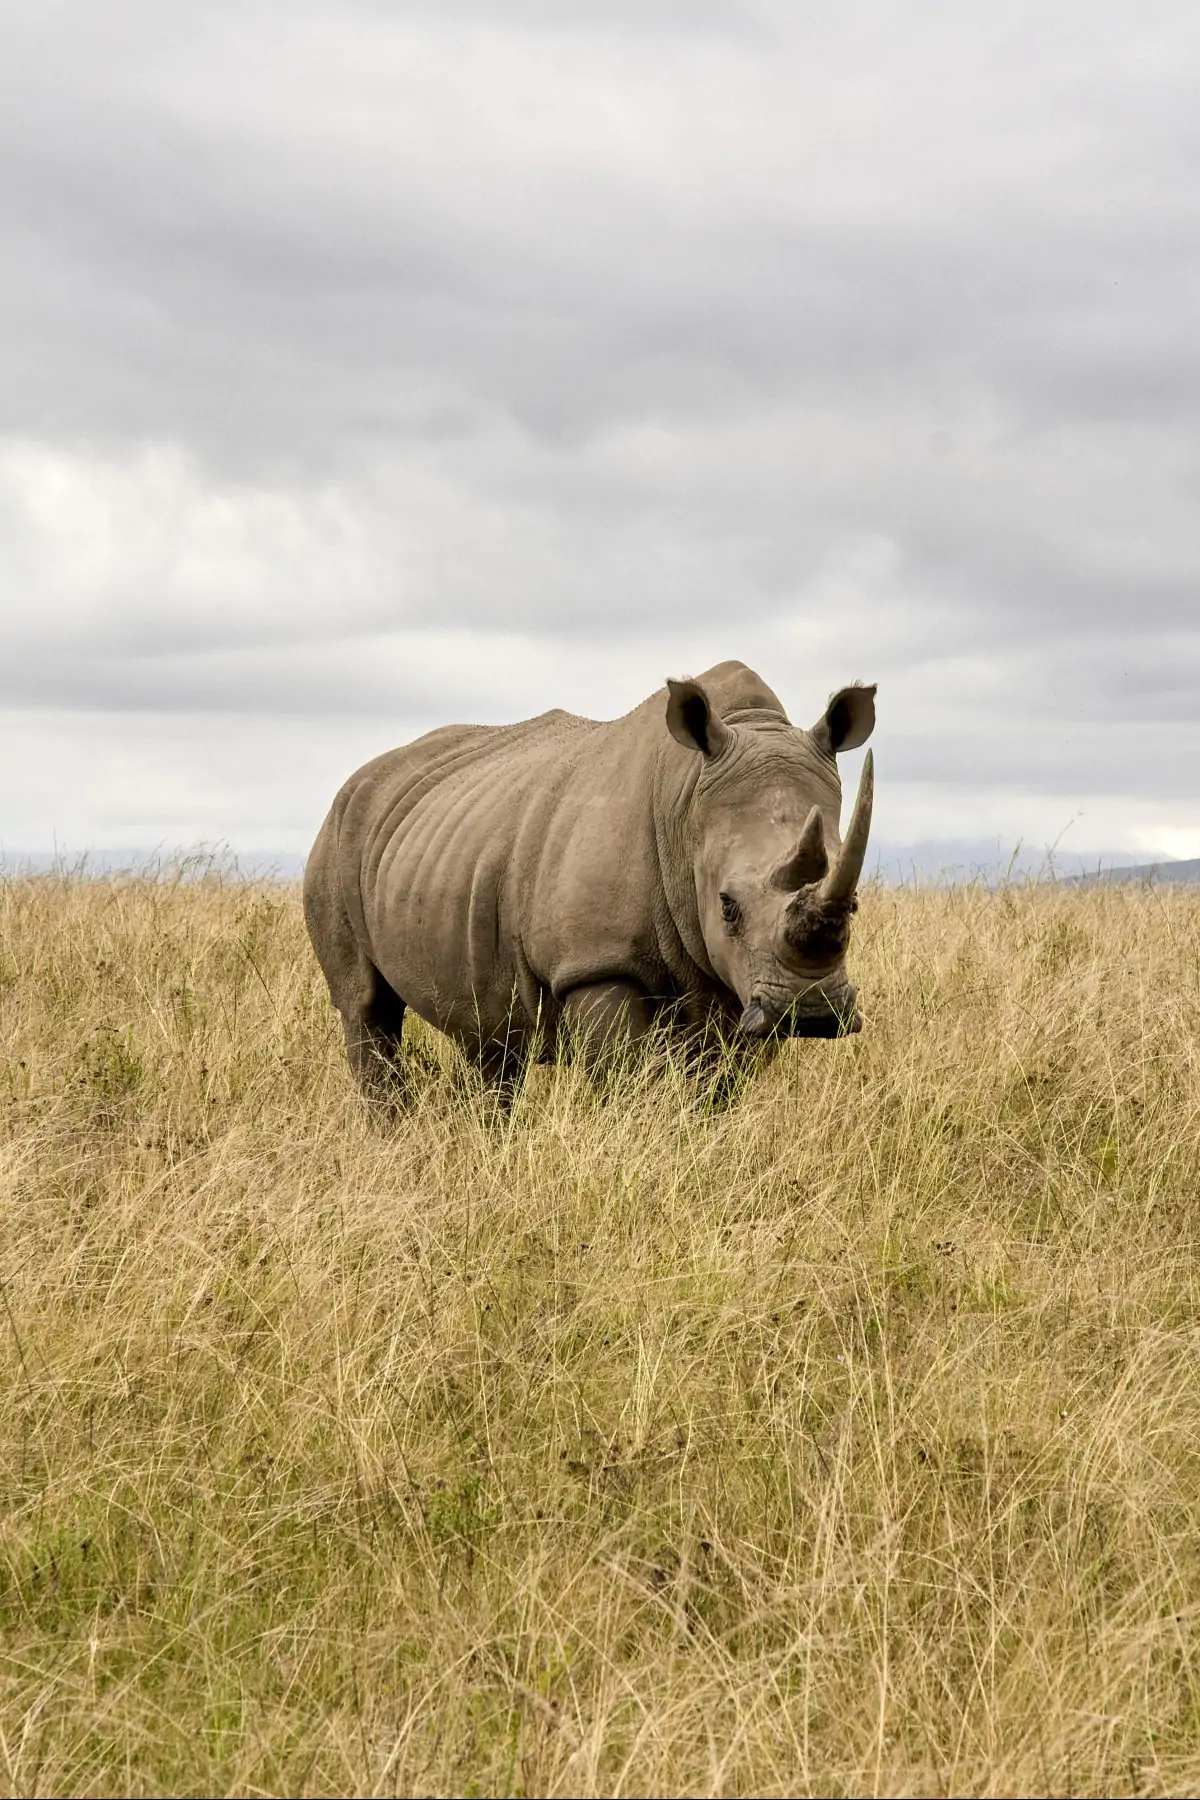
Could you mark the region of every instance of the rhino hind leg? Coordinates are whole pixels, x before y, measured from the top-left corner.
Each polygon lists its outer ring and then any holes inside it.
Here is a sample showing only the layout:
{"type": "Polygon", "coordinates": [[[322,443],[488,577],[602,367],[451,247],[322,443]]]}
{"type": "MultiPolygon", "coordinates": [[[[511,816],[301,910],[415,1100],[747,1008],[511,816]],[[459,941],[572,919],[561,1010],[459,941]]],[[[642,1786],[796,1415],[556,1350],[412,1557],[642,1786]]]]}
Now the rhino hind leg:
{"type": "Polygon", "coordinates": [[[346,912],[337,873],[336,839],[331,820],[327,820],[316,842],[306,870],[304,886],[304,912],[309,935],[328,985],[331,1002],[341,1016],[350,1068],[367,1098],[383,1113],[394,1112],[402,1098],[400,1055],[405,1003],[384,978],[359,943],[346,912]]]}
{"type": "Polygon", "coordinates": [[[405,1004],[374,966],[367,962],[356,993],[337,1003],[342,1017],[348,1060],[360,1087],[373,1108],[383,1113],[395,1112],[405,1096],[401,1050],[405,1004]]]}

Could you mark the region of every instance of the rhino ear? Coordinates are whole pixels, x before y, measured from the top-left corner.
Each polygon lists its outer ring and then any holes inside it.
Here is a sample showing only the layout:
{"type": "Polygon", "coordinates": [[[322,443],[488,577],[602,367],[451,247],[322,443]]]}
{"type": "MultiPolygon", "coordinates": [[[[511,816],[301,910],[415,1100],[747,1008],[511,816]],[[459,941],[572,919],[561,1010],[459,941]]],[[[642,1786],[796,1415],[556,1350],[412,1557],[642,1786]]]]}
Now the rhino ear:
{"type": "Polygon", "coordinates": [[[677,742],[688,750],[698,750],[707,758],[719,757],[732,741],[733,733],[715,711],[704,688],[700,683],[690,679],[678,681],[669,679],[666,719],[668,729],[677,742]]]}
{"type": "Polygon", "coordinates": [[[825,712],[811,730],[810,735],[822,750],[829,755],[859,747],[870,737],[875,725],[875,701],[876,685],[853,684],[840,690],[832,696],[825,712]]]}

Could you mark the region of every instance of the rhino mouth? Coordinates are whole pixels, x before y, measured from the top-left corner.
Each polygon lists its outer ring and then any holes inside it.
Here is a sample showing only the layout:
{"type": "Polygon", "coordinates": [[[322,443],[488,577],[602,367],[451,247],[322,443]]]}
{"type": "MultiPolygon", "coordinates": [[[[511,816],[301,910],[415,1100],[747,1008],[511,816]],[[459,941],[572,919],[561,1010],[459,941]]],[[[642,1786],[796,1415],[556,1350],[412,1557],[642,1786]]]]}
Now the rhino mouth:
{"type": "Polygon", "coordinates": [[[739,1019],[739,1028],[749,1036],[759,1039],[792,1037],[834,1039],[862,1031],[862,1018],[856,1004],[857,996],[854,988],[845,988],[837,996],[811,990],[790,1004],[779,1007],[766,995],[753,995],[739,1019]]]}
{"type": "Polygon", "coordinates": [[[787,1014],[774,1029],[774,1034],[779,1036],[817,1038],[838,1038],[860,1032],[862,1028],[862,1018],[856,1007],[851,1006],[848,1010],[837,1012],[832,1009],[821,1015],[803,1014],[787,1014]]]}

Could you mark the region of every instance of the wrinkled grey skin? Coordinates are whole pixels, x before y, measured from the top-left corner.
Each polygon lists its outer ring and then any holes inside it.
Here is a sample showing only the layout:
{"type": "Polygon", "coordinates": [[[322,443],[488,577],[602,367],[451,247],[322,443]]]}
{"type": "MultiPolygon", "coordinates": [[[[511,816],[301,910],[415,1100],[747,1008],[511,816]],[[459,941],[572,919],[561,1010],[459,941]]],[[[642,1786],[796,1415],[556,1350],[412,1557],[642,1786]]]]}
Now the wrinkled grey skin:
{"type": "MultiPolygon", "coordinates": [[[[836,751],[863,743],[874,725],[874,688],[843,688],[810,732],[791,726],[776,695],[743,663],[725,661],[695,681],[670,683],[620,720],[598,723],[557,710],[511,727],[446,726],[364,765],[338,792],[305,870],[304,903],[310,936],[344,1026],[351,1065],[368,1095],[392,1097],[405,1007],[457,1040],[493,1079],[511,1081],[533,1047],[550,1056],[565,1030],[592,1064],[658,1027],[686,1041],[712,1031],[755,1045],[787,1035],[836,1036],[861,1024],[844,962],[856,871],[837,893],[841,804],[836,751]]],[[[866,838],[861,794],[849,837],[866,838]]]]}

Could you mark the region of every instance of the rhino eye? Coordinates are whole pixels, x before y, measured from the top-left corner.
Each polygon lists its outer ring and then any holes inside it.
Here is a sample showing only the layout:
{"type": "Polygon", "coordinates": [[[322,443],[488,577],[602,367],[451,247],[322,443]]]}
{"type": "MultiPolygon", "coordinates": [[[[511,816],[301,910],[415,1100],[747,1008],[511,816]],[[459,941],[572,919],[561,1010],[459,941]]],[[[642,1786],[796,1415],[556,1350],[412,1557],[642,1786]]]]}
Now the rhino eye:
{"type": "Polygon", "coordinates": [[[734,934],[740,929],[742,921],[742,911],[737,901],[729,894],[722,891],[719,896],[723,921],[730,933],[734,934]]]}

